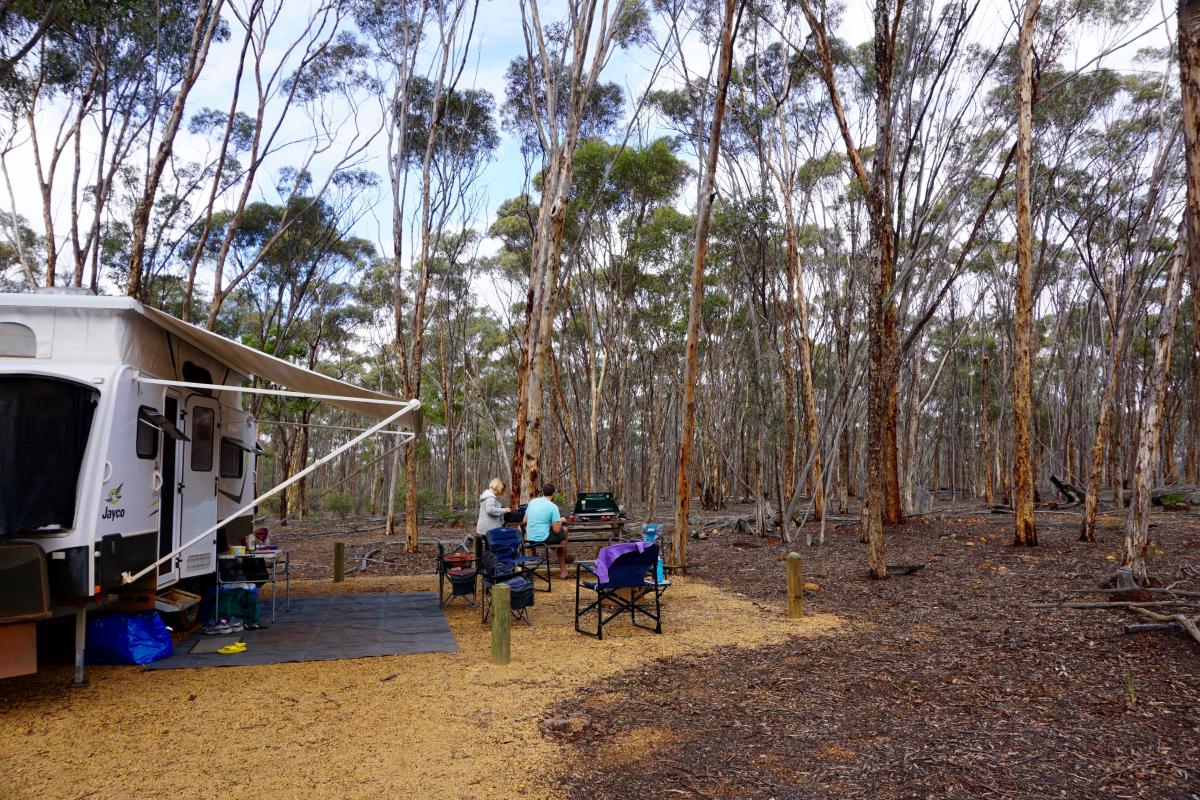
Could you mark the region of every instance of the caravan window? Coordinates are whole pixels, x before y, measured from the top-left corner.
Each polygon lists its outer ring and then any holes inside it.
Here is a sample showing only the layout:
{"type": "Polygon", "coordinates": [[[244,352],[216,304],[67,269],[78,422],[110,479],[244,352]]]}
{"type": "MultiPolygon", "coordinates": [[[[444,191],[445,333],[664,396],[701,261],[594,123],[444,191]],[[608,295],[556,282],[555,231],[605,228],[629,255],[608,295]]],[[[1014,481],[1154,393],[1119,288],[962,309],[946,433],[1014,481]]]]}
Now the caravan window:
{"type": "Polygon", "coordinates": [[[15,534],[68,529],[75,524],[77,486],[99,394],[93,387],[57,378],[27,375],[0,375],[0,534],[15,534]]]}
{"type": "Polygon", "coordinates": [[[221,440],[219,473],[221,478],[242,478],[244,469],[243,446],[239,443],[224,436],[221,440]]]}
{"type": "Polygon", "coordinates": [[[147,406],[141,406],[138,412],[135,445],[136,454],[139,459],[152,459],[157,457],[159,445],[159,429],[153,422],[151,415],[157,415],[157,410],[147,406]]]}
{"type": "Polygon", "coordinates": [[[215,409],[203,406],[197,406],[192,410],[193,420],[191,436],[192,442],[190,461],[190,469],[195,472],[207,472],[213,469],[213,451],[215,424],[215,409]]]}

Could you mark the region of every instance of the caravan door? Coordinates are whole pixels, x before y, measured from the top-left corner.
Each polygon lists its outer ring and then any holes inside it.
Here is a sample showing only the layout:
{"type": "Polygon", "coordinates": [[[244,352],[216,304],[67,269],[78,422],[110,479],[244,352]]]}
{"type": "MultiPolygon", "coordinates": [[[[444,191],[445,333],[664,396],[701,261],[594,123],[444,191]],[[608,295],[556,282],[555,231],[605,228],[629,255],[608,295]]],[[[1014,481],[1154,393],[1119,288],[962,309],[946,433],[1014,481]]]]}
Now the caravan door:
{"type": "MultiPolygon", "coordinates": [[[[218,476],[215,444],[218,439],[219,405],[215,399],[199,395],[192,395],[187,399],[184,410],[186,428],[190,441],[181,443],[183,452],[179,496],[179,539],[176,546],[181,545],[217,522],[217,500],[218,476]]],[[[215,570],[216,534],[212,535],[184,550],[179,561],[179,577],[184,578],[211,573],[215,570]]]]}

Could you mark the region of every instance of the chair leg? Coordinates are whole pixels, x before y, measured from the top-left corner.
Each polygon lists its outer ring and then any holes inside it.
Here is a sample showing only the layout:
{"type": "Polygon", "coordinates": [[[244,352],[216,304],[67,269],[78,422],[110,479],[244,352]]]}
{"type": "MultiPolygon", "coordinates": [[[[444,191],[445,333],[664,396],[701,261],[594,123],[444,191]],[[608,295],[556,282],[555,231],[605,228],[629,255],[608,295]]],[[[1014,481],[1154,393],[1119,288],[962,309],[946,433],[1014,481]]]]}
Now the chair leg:
{"type": "Polygon", "coordinates": [[[580,610],[580,586],[579,577],[577,573],[576,577],[575,598],[574,619],[575,631],[582,632],[579,625],[580,610]]]}

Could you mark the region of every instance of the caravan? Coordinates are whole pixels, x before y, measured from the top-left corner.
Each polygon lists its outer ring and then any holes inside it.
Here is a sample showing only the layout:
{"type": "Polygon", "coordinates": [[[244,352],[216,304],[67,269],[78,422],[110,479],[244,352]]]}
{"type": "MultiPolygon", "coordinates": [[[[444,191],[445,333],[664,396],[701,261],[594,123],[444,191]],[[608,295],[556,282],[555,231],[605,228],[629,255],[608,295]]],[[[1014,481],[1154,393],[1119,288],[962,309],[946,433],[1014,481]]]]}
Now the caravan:
{"type": "Polygon", "coordinates": [[[177,584],[210,582],[216,569],[218,538],[234,544],[251,531],[255,503],[279,491],[359,440],[395,424],[410,438],[417,433],[419,401],[401,401],[306,370],[194,326],[129,299],[71,292],[0,295],[0,678],[36,669],[36,622],[55,616],[76,615],[76,681],[81,681],[86,613],[132,590],[152,594],[177,584]],[[320,398],[379,422],[284,483],[255,496],[256,425],[242,403],[247,392],[320,398]],[[247,385],[252,376],[287,389],[247,385]]]}

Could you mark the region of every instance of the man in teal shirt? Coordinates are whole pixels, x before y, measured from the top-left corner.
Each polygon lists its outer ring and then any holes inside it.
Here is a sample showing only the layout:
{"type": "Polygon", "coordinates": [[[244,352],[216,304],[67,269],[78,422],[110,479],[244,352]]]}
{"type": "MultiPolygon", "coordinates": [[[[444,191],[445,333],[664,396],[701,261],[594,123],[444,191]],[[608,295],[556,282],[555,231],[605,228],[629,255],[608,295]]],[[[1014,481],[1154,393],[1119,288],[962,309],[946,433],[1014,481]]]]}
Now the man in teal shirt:
{"type": "Polygon", "coordinates": [[[558,545],[559,579],[567,579],[567,556],[565,544],[567,540],[566,527],[558,507],[551,499],[555,492],[555,487],[551,484],[545,484],[542,488],[542,497],[532,499],[527,507],[525,516],[527,541],[541,544],[558,545]]]}

